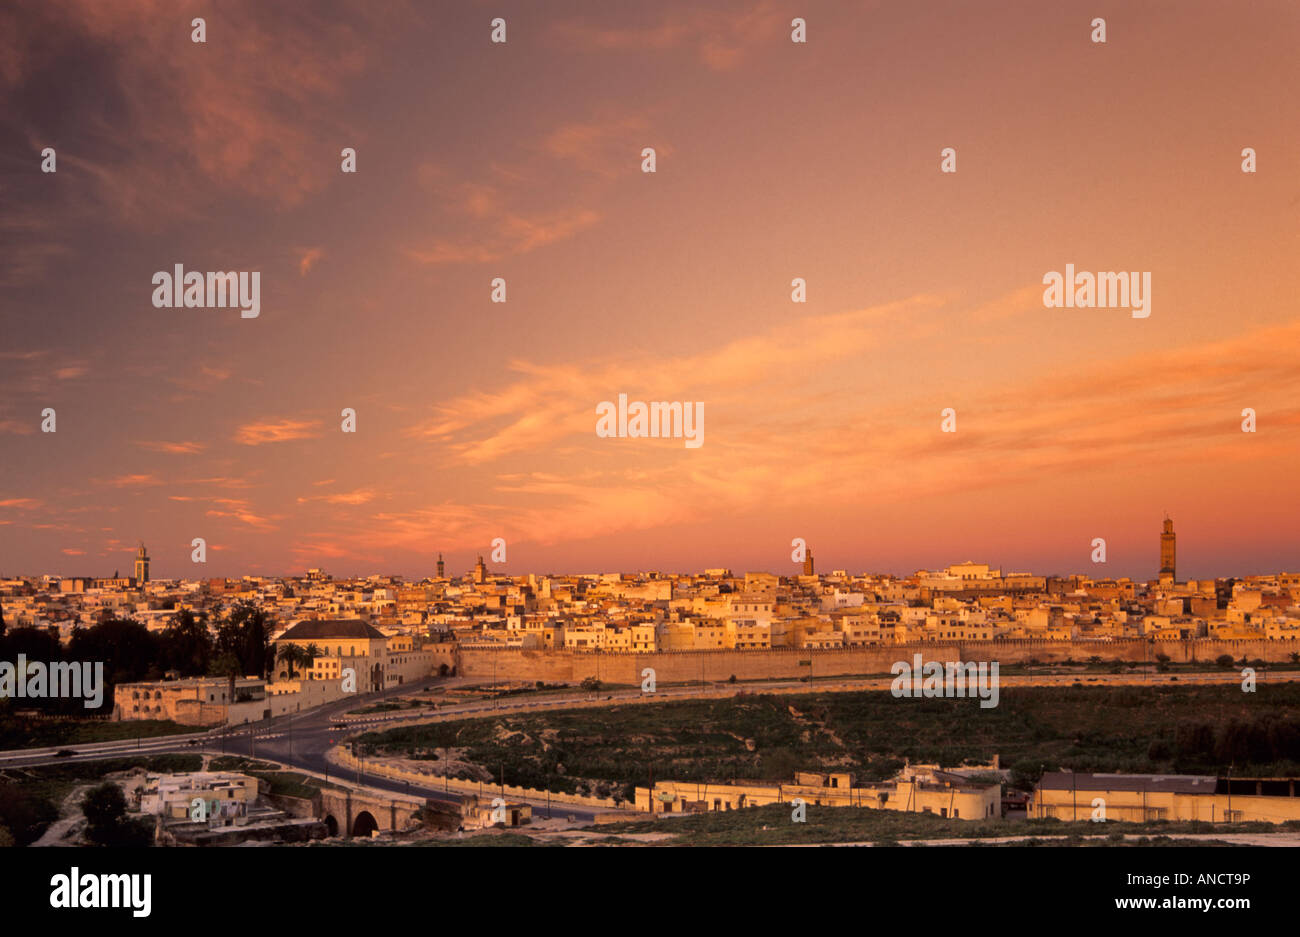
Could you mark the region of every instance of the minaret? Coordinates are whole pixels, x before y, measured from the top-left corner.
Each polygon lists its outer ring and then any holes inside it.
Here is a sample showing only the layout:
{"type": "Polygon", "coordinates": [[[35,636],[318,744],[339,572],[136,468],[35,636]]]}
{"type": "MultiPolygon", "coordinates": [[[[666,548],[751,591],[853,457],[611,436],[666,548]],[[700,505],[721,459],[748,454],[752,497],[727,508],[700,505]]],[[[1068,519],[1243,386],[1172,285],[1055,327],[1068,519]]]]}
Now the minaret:
{"type": "Polygon", "coordinates": [[[439,558],[437,562],[437,578],[441,579],[445,577],[445,566],[443,558],[441,554],[439,554],[439,558]]]}
{"type": "Polygon", "coordinates": [[[479,556],[474,571],[474,580],[476,584],[483,584],[486,580],[486,571],[482,556],[479,556]]]}
{"type": "Polygon", "coordinates": [[[137,552],[134,564],[135,584],[137,588],[142,588],[149,580],[149,567],[150,559],[148,555],[144,544],[141,541],[137,552]]]}
{"type": "Polygon", "coordinates": [[[805,556],[803,567],[803,575],[809,576],[814,575],[814,562],[812,553],[808,551],[805,556]]]}
{"type": "Polygon", "coordinates": [[[1160,540],[1160,580],[1176,581],[1176,536],[1173,530],[1173,521],[1166,516],[1163,525],[1163,530],[1160,540]]]}

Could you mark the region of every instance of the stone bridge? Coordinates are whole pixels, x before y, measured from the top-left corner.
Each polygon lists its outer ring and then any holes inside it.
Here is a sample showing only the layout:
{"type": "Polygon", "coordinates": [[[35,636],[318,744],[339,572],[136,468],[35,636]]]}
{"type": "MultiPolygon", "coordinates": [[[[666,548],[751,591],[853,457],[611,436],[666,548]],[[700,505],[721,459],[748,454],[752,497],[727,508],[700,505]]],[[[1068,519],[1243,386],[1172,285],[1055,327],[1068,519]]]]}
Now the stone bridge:
{"type": "Polygon", "coordinates": [[[337,788],[321,790],[321,818],[328,828],[330,836],[342,835],[347,838],[368,837],[376,830],[402,832],[420,827],[420,811],[427,806],[438,806],[421,798],[394,794],[337,788]]]}

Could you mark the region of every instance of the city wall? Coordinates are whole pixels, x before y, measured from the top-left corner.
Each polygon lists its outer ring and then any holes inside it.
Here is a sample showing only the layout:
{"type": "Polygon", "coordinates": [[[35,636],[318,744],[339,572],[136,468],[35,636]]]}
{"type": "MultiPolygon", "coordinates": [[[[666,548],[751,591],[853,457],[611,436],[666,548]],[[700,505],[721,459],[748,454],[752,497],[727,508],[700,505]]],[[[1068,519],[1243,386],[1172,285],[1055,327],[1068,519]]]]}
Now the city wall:
{"type": "Polygon", "coordinates": [[[1154,641],[1135,639],[1108,641],[1052,641],[1034,639],[874,646],[818,650],[781,649],[746,651],[725,650],[642,653],[620,653],[480,648],[461,648],[457,654],[458,675],[496,682],[560,683],[577,684],[589,676],[606,683],[640,685],[642,669],[653,668],[657,683],[736,680],[888,674],[897,661],[912,663],[914,655],[920,653],[924,661],[997,661],[1001,665],[1074,661],[1080,664],[1095,656],[1105,661],[1154,662],[1163,654],[1175,663],[1200,662],[1212,663],[1221,655],[1275,663],[1288,662],[1291,654],[1300,651],[1300,641],[1222,640],[1154,641]]]}
{"type": "Polygon", "coordinates": [[[498,796],[536,802],[549,802],[556,805],[571,805],[603,810],[632,810],[635,806],[630,803],[621,803],[609,798],[551,792],[543,790],[452,778],[434,773],[432,769],[425,771],[413,763],[406,766],[393,760],[359,759],[341,748],[334,748],[326,756],[336,764],[365,774],[376,775],[392,780],[408,781],[426,789],[438,789],[476,796],[485,801],[498,796]]]}

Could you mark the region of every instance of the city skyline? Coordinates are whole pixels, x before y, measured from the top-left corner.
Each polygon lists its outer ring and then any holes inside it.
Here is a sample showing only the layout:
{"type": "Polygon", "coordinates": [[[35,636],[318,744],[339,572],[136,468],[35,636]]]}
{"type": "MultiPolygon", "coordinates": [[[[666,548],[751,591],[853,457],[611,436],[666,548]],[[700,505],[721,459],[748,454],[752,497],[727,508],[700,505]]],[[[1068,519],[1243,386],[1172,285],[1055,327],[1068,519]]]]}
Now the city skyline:
{"type": "MultiPolygon", "coordinates": [[[[476,554],[463,573],[457,573],[457,562],[439,553],[433,570],[409,575],[397,572],[336,573],[322,567],[316,567],[276,574],[256,574],[265,578],[288,579],[308,578],[308,573],[321,572],[333,579],[346,580],[397,577],[414,581],[440,579],[458,580],[481,574],[518,578],[530,575],[593,576],[613,574],[638,575],[701,576],[708,571],[725,570],[732,576],[742,576],[746,573],[766,573],[791,578],[812,573],[825,577],[841,570],[851,577],[891,576],[903,580],[919,573],[940,571],[965,564],[986,565],[1006,575],[1023,574],[1065,578],[1079,576],[1093,580],[1126,579],[1135,582],[1178,581],[1175,550],[1176,536],[1172,519],[1165,516],[1159,538],[1158,568],[1155,576],[1135,576],[1108,573],[1098,568],[1109,565],[1109,561],[1099,560],[1088,573],[1078,570],[1044,570],[1027,567],[1010,568],[996,563],[983,563],[970,559],[918,567],[906,572],[856,569],[846,565],[815,566],[816,553],[806,546],[801,548],[805,561],[791,560],[792,569],[741,569],[716,564],[691,570],[666,568],[627,570],[570,570],[510,569],[508,562],[484,561],[485,553],[476,554]],[[448,566],[451,575],[444,575],[448,566]]],[[[144,541],[132,550],[132,577],[137,581],[159,579],[185,581],[197,581],[209,578],[238,579],[240,575],[153,576],[150,572],[152,560],[144,541]]],[[[1182,581],[1193,580],[1257,578],[1288,573],[1284,568],[1246,573],[1183,577],[1182,581]]],[[[70,574],[19,574],[20,579],[43,575],[55,578],[110,578],[105,575],[83,573],[70,574]]],[[[1096,556],[1098,544],[1089,544],[1096,556]]],[[[113,576],[119,578],[120,569],[115,569],[113,576]]],[[[1100,549],[1109,550],[1109,544],[1102,544],[1100,549]]]]}
{"type": "Polygon", "coordinates": [[[1182,579],[1300,569],[1300,508],[1289,469],[1300,438],[1294,172],[1300,153],[1296,6],[1269,2],[1232,13],[1232,42],[1224,42],[1222,5],[1201,2],[1112,14],[1106,43],[1089,42],[1090,4],[1008,4],[991,11],[807,2],[808,43],[790,42],[790,12],[775,3],[592,10],[580,4],[437,10],[400,2],[376,10],[329,2],[303,13],[233,2],[209,17],[207,42],[189,40],[198,6],[61,1],[0,10],[5,257],[0,258],[0,572],[78,575],[129,567],[136,541],[150,543],[157,576],[281,575],[312,567],[428,575],[439,551],[459,565],[506,539],[509,570],[785,569],[794,536],[814,546],[820,567],[907,572],[983,556],[1007,569],[1153,576],[1151,529],[1164,511],[1180,519],[1182,579]],[[703,401],[709,415],[704,443],[598,436],[597,407],[624,394],[637,401],[703,401]],[[1148,319],[1118,308],[1045,308],[1043,275],[1072,268],[1148,275],[1148,319]],[[155,305],[153,276],[175,269],[260,273],[259,312],[155,305]],[[489,44],[488,14],[510,21],[509,43],[489,44]],[[1107,539],[1107,566],[1088,562],[1093,538],[1107,539]],[[192,538],[207,541],[207,565],[189,563],[192,538]],[[642,148],[657,148],[657,172],[641,172],[642,148]],[[342,149],[355,148],[357,173],[340,172],[342,149]],[[57,150],[58,172],[41,172],[44,147],[57,150]],[[1240,171],[1244,147],[1258,153],[1258,172],[1240,171]],[[943,148],[956,149],[956,173],[940,172],[943,148]],[[793,278],[806,279],[806,303],[791,302],[793,278]],[[509,284],[506,303],[491,302],[496,277],[509,284]],[[1242,433],[1243,409],[1257,413],[1258,431],[1242,433]],[[41,432],[45,409],[57,411],[57,432],[41,432]],[[956,433],[940,431],[945,408],[956,411],[956,433]],[[356,433],[340,431],[343,410],[355,411],[356,433]]]}

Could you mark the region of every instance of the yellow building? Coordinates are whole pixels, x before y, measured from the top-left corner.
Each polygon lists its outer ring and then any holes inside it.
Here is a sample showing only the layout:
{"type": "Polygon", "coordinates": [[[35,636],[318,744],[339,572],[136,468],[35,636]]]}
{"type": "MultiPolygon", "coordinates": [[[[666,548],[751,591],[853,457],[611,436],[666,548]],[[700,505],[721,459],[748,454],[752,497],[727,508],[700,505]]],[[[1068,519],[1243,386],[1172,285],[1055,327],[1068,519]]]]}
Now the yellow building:
{"type": "Polygon", "coordinates": [[[1257,821],[1275,823],[1300,819],[1300,797],[1296,796],[1297,778],[1221,778],[1210,776],[1168,776],[1053,772],[1045,774],[1029,800],[1027,814],[1030,819],[1090,820],[1099,807],[1104,807],[1105,820],[1137,822],[1160,820],[1178,821],[1239,822],[1257,821]]]}
{"type": "Polygon", "coordinates": [[[430,674],[433,669],[433,654],[416,646],[413,637],[402,635],[388,637],[361,619],[308,619],[296,623],[273,642],[275,677],[282,680],[290,679],[288,663],[280,659],[280,649],[288,644],[305,648],[314,646],[320,654],[304,672],[295,666],[295,673],[302,673],[307,681],[340,681],[348,669],[355,671],[357,693],[395,687],[430,674]]]}
{"type": "Polygon", "coordinates": [[[295,644],[305,648],[314,644],[324,657],[382,657],[387,647],[388,639],[374,627],[359,619],[307,619],[297,623],[284,632],[273,644],[276,652],[277,668],[281,667],[278,658],[279,647],[288,644],[295,644]]]}
{"type": "Polygon", "coordinates": [[[271,715],[270,704],[266,702],[266,681],[253,678],[237,678],[232,698],[230,680],[224,676],[123,684],[118,684],[114,691],[114,720],[169,720],[188,725],[212,725],[227,721],[232,710],[251,710],[257,712],[256,719],[271,715]]]}
{"type": "Polygon", "coordinates": [[[776,803],[789,803],[798,797],[808,806],[858,807],[933,814],[942,818],[970,820],[1001,817],[1001,785],[974,782],[961,774],[945,771],[934,765],[907,766],[895,779],[855,787],[851,774],[844,772],[826,774],[797,772],[793,783],[775,785],[756,782],[730,784],[666,781],[656,782],[653,789],[637,788],[635,792],[637,810],[661,814],[734,810],[776,803]]]}

